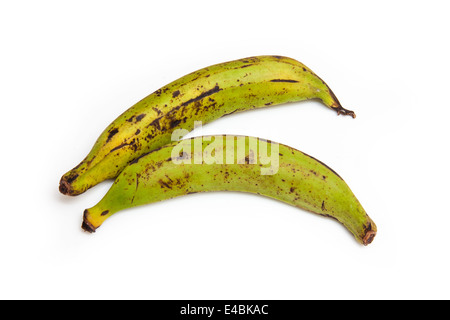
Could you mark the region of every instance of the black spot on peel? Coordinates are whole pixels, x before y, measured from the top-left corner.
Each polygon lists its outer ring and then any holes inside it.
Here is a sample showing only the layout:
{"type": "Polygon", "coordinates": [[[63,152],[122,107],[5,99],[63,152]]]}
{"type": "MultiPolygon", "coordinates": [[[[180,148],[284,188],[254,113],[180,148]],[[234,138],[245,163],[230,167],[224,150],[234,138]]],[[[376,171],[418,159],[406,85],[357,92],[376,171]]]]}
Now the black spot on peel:
{"type": "MultiPolygon", "coordinates": [[[[173,184],[173,180],[166,174],[165,176],[171,184],[172,182],[173,184]]],[[[161,161],[161,163],[162,163],[162,162],[161,161]]]]}
{"type": "Polygon", "coordinates": [[[321,207],[322,211],[326,211],[325,204],[325,203],[323,200],[322,205],[321,207]]]}
{"type": "Polygon", "coordinates": [[[272,82],[278,82],[293,83],[297,83],[299,82],[295,80],[285,79],[273,79],[269,81],[272,82]]]}
{"type": "Polygon", "coordinates": [[[134,138],[130,143],[124,143],[112,149],[110,152],[111,153],[122,148],[126,146],[130,146],[130,145],[134,147],[135,151],[137,150],[137,145],[135,145],[136,142],[134,138]]]}
{"type": "Polygon", "coordinates": [[[180,93],[180,92],[181,91],[177,90],[173,92],[172,95],[173,98],[177,97],[180,93]]]}
{"type": "Polygon", "coordinates": [[[151,126],[155,127],[157,130],[161,130],[161,127],[159,122],[161,118],[162,117],[158,118],[151,122],[148,127],[151,126]]]}
{"type": "Polygon", "coordinates": [[[136,119],[136,123],[141,121],[146,115],[147,114],[141,114],[137,116],[136,119]]]}
{"type": "MultiPolygon", "coordinates": [[[[156,112],[157,112],[158,115],[161,115],[162,113],[162,111],[155,107],[151,108],[156,112]]],[[[166,104],[165,106],[167,106],[166,104]]]]}
{"type": "Polygon", "coordinates": [[[135,131],[135,135],[137,135],[141,132],[140,129],[137,129],[136,133],[135,131]]]}
{"type": "Polygon", "coordinates": [[[145,153],[136,158],[130,162],[129,161],[129,165],[133,164],[138,163],[139,160],[143,157],[149,154],[149,152],[147,153],[145,153]]]}
{"type": "Polygon", "coordinates": [[[115,151],[119,149],[124,147],[125,146],[129,144],[122,144],[114,148],[110,151],[110,153],[115,151]]]}
{"type": "Polygon", "coordinates": [[[113,137],[115,135],[119,132],[118,128],[114,128],[110,130],[108,135],[106,143],[107,142],[109,142],[113,137]]]}
{"type": "Polygon", "coordinates": [[[130,122],[131,122],[135,121],[136,123],[141,121],[146,115],[147,114],[141,114],[137,116],[134,115],[130,117],[130,118],[125,121],[130,122]]]}
{"type": "Polygon", "coordinates": [[[244,68],[252,66],[252,64],[247,64],[242,66],[239,68],[244,68]]]}
{"type": "Polygon", "coordinates": [[[78,178],[79,175],[77,174],[73,174],[75,175],[71,175],[65,179],[66,182],[70,184],[77,178],[78,178]]]}
{"type": "Polygon", "coordinates": [[[101,216],[104,216],[108,214],[109,212],[109,210],[105,210],[107,211],[103,211],[101,214],[101,216]]]}
{"type": "Polygon", "coordinates": [[[181,104],[182,108],[183,107],[192,103],[200,100],[213,94],[218,92],[222,90],[216,83],[216,86],[212,89],[204,92],[195,98],[188,100],[181,104]]]}
{"type": "Polygon", "coordinates": [[[177,120],[173,120],[170,124],[170,128],[174,128],[179,125],[182,121],[183,120],[178,119],[177,120]]]}

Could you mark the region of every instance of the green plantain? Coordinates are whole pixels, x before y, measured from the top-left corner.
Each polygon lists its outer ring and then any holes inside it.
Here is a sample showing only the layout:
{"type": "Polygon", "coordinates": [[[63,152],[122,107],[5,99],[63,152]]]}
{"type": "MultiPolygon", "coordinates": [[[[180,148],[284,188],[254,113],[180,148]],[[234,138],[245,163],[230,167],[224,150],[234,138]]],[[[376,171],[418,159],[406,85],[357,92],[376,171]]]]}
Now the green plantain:
{"type": "Polygon", "coordinates": [[[297,207],[322,215],[337,219],[352,233],[359,242],[365,245],[371,243],[376,234],[377,228],[346,183],[335,171],[316,159],[288,146],[253,137],[221,135],[217,136],[202,136],[171,143],[136,159],[122,171],[102,200],[93,207],[84,211],[82,229],[93,233],[108,218],[116,212],[129,208],[198,192],[223,191],[233,191],[253,193],[276,199],[297,207]]]}
{"type": "Polygon", "coordinates": [[[123,113],[104,130],[85,159],[76,167],[62,176],[59,190],[65,195],[77,195],[107,179],[115,178],[129,162],[143,154],[171,142],[171,135],[174,129],[181,128],[190,131],[194,128],[194,121],[200,121],[205,124],[221,117],[237,112],[284,103],[316,98],[321,100],[325,105],[341,114],[355,117],[354,112],[344,109],[326,83],[307,67],[294,59],[278,56],[258,56],[217,64],[191,73],[161,88],[140,101],[123,113]]]}

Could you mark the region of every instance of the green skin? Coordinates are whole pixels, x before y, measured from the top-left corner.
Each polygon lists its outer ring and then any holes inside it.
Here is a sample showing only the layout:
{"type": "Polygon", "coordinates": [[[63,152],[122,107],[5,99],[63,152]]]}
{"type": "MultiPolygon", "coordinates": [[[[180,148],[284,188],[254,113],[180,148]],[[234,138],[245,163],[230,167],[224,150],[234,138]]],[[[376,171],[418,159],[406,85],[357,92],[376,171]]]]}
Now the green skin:
{"type": "MultiPolygon", "coordinates": [[[[92,208],[85,210],[82,228],[93,233],[105,220],[118,211],[133,207],[173,198],[192,193],[218,191],[233,191],[253,193],[276,199],[297,207],[325,216],[337,219],[352,233],[359,242],[365,245],[371,243],[376,233],[376,227],[348,186],[338,174],[321,162],[293,148],[278,143],[278,170],[273,170],[272,174],[261,175],[261,168],[271,166],[259,152],[263,146],[271,153],[273,142],[250,137],[240,137],[245,144],[234,143],[230,146],[225,136],[197,137],[181,141],[187,144],[188,148],[182,150],[184,154],[179,152],[180,146],[177,141],[138,158],[121,172],[110,189],[100,202],[92,208]],[[219,163],[212,163],[207,156],[215,146],[215,156],[222,149],[222,160],[233,149],[231,160],[223,160],[219,163]],[[194,162],[194,156],[205,155],[202,162],[194,162]],[[250,138],[257,141],[257,147],[250,143],[250,138]],[[222,141],[222,146],[218,147],[214,144],[218,141],[222,141]],[[190,145],[202,145],[196,149],[190,145]],[[188,163],[178,163],[184,160],[188,163]]],[[[238,136],[231,136],[232,141],[237,141],[238,136]]]]}
{"type": "Polygon", "coordinates": [[[115,178],[125,168],[127,164],[143,154],[156,149],[171,142],[172,132],[176,129],[194,130],[194,121],[200,121],[205,124],[229,114],[257,108],[309,99],[320,99],[325,105],[341,114],[355,116],[353,112],[343,108],[328,86],[306,66],[294,59],[278,56],[258,56],[222,63],[202,69],[187,75],[161,88],[137,103],[117,118],[104,130],[87,156],[78,166],[63,175],[60,182],[60,191],[67,195],[77,195],[105,180],[115,178]]]}

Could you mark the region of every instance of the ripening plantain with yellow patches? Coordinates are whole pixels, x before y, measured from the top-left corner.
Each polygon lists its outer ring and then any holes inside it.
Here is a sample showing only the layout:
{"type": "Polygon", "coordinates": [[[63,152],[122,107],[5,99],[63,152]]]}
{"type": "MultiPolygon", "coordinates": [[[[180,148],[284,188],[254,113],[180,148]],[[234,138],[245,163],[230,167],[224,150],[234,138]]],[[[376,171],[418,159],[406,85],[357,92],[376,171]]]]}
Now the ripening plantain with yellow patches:
{"type": "Polygon", "coordinates": [[[170,83],[133,105],[109,125],[98,138],[90,152],[80,164],[62,176],[59,191],[67,195],[79,195],[104,180],[114,178],[132,161],[141,155],[171,142],[171,134],[176,129],[193,130],[195,121],[200,121],[205,124],[226,115],[247,110],[315,98],[321,100],[323,104],[341,114],[355,117],[354,112],[344,109],[326,83],[305,65],[293,59],[280,56],[256,56],[218,64],[198,70],[170,83]]]}
{"type": "Polygon", "coordinates": [[[279,200],[288,204],[325,216],[334,218],[344,225],[354,236],[358,242],[367,245],[372,242],[377,232],[377,228],[349,187],[337,173],[318,160],[291,147],[255,137],[222,135],[216,136],[202,136],[171,143],[138,158],[128,165],[119,175],[105,196],[93,207],[85,210],[82,227],[85,231],[93,232],[115,213],[122,210],[198,192],[229,191],[252,193],[279,200]]]}

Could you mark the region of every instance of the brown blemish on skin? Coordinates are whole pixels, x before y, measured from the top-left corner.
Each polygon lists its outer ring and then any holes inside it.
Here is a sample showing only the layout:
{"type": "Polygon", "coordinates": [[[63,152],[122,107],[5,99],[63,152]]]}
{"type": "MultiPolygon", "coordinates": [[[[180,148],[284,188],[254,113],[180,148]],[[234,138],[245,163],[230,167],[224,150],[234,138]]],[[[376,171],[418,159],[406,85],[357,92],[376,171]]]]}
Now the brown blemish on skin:
{"type": "Polygon", "coordinates": [[[137,129],[136,133],[135,131],[135,135],[137,135],[141,132],[140,129],[137,129]]]}
{"type": "Polygon", "coordinates": [[[321,207],[322,211],[326,211],[325,204],[325,203],[323,200],[322,205],[321,207]]]}
{"type": "Polygon", "coordinates": [[[166,187],[164,188],[172,189],[172,187],[168,184],[160,179],[158,182],[161,186],[161,188],[166,187]]]}
{"type": "Polygon", "coordinates": [[[331,218],[335,220],[339,221],[337,218],[331,215],[323,213],[317,213],[320,215],[326,217],[331,218]]]}
{"type": "Polygon", "coordinates": [[[307,154],[302,152],[304,155],[318,162],[334,173],[334,174],[342,180],[343,180],[342,177],[341,177],[331,168],[321,161],[307,154]]]}
{"type": "Polygon", "coordinates": [[[173,98],[177,97],[180,93],[180,92],[181,91],[177,90],[173,92],[172,95],[173,98]]]}
{"type": "Polygon", "coordinates": [[[108,214],[109,212],[109,210],[105,210],[107,211],[103,211],[101,214],[101,216],[104,216],[108,214]]]}
{"type": "Polygon", "coordinates": [[[139,179],[141,176],[140,174],[136,173],[136,187],[135,192],[132,199],[131,198],[131,203],[133,203],[135,198],[136,192],[138,188],[139,184],[139,179]]]}
{"type": "Polygon", "coordinates": [[[237,109],[233,111],[223,115],[222,117],[224,117],[232,114],[241,110],[237,109]]]}

